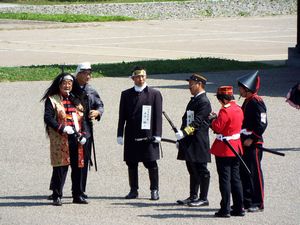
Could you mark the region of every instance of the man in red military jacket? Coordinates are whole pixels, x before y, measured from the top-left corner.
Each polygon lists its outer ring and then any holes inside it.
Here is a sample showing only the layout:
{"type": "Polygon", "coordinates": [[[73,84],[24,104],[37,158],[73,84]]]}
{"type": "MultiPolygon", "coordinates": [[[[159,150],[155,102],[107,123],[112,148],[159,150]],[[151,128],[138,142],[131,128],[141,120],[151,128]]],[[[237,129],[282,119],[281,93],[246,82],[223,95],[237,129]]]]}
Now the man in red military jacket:
{"type": "Polygon", "coordinates": [[[215,217],[230,217],[230,215],[235,216],[244,216],[245,214],[243,207],[243,197],[242,184],[240,178],[239,165],[239,161],[233,152],[223,141],[225,138],[239,154],[242,154],[242,147],[240,137],[240,132],[243,120],[243,113],[241,108],[234,102],[233,90],[232,86],[220,86],[217,91],[217,97],[222,106],[216,119],[212,121],[211,127],[217,135],[215,140],[211,148],[211,153],[215,155],[217,170],[219,177],[219,187],[222,199],[220,203],[221,207],[219,211],[215,213],[215,217]],[[231,212],[230,205],[230,193],[232,193],[233,204],[231,212]]]}

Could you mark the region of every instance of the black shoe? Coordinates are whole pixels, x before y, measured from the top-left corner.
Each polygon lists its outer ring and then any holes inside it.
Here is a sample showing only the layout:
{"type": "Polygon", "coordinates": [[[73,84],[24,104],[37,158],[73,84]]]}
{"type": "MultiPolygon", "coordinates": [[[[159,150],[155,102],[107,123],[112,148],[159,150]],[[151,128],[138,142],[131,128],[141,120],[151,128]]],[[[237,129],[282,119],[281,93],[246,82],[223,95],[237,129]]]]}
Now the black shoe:
{"type": "Polygon", "coordinates": [[[136,191],[132,191],[132,190],[128,193],[129,194],[125,196],[125,199],[136,199],[138,196],[138,192],[136,191]]]}
{"type": "Polygon", "coordinates": [[[242,217],[245,216],[245,210],[235,211],[237,210],[232,210],[230,213],[231,216],[238,216],[242,217]]]}
{"type": "Polygon", "coordinates": [[[184,200],[177,200],[177,204],[182,205],[186,205],[192,202],[196,201],[196,199],[190,197],[184,200]]]}
{"type": "Polygon", "coordinates": [[[254,207],[250,207],[248,208],[248,212],[252,213],[257,212],[261,212],[265,209],[261,208],[260,208],[256,206],[254,207]]]}
{"type": "Polygon", "coordinates": [[[86,199],[88,198],[88,194],[87,196],[84,192],[83,194],[81,194],[82,197],[86,199]]]}
{"type": "Polygon", "coordinates": [[[51,203],[55,206],[62,206],[62,202],[60,197],[57,197],[59,198],[53,199],[53,203],[51,203]]]}
{"type": "Polygon", "coordinates": [[[77,197],[73,197],[73,203],[78,204],[88,204],[87,200],[81,196],[77,197]]]}
{"type": "Polygon", "coordinates": [[[159,194],[158,190],[151,190],[151,199],[149,200],[159,200],[159,194]]]}
{"type": "Polygon", "coordinates": [[[48,196],[47,199],[48,200],[53,200],[53,194],[52,194],[48,196]]]}
{"type": "Polygon", "coordinates": [[[215,213],[215,217],[229,218],[230,218],[230,214],[228,213],[226,213],[219,211],[215,213]]]}
{"type": "Polygon", "coordinates": [[[195,200],[197,201],[193,201],[187,204],[188,206],[192,207],[196,207],[209,206],[209,201],[207,200],[195,200]]]}

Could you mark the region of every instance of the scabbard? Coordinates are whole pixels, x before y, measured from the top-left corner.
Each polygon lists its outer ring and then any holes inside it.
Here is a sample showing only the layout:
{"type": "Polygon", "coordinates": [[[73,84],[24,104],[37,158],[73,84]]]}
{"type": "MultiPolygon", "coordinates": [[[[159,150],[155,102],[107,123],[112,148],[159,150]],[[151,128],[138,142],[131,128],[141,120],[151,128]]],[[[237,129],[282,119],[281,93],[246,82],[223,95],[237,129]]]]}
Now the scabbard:
{"type": "Polygon", "coordinates": [[[265,152],[271,153],[277,155],[281,156],[285,156],[285,153],[279,152],[271,149],[265,148],[261,146],[257,146],[258,148],[259,149],[265,152]]]}
{"type": "Polygon", "coordinates": [[[251,173],[248,167],[244,161],[238,153],[229,142],[225,139],[221,140],[227,145],[239,160],[243,165],[249,174],[251,174],[251,173]]]}

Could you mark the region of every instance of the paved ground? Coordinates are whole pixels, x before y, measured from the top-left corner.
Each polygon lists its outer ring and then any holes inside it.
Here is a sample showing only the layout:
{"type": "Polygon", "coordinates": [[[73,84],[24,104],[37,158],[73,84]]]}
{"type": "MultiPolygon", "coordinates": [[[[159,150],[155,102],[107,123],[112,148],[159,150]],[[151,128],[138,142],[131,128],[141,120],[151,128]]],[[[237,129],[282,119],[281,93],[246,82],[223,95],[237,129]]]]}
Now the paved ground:
{"type": "MultiPolygon", "coordinates": [[[[70,193],[70,178],[67,179],[62,207],[54,207],[46,200],[51,172],[49,157],[49,141],[44,133],[43,114],[43,103],[38,101],[51,82],[28,82],[0,83],[0,144],[1,148],[0,167],[1,172],[0,207],[0,224],[36,224],[40,225],[59,224],[111,224],[115,225],[136,224],[231,224],[298,225],[300,220],[300,179],[299,155],[300,143],[298,136],[300,124],[299,111],[292,108],[284,101],[284,97],[290,87],[299,80],[300,69],[287,68],[261,71],[262,93],[268,108],[269,126],[265,135],[265,146],[286,152],[285,158],[265,153],[263,163],[265,182],[265,212],[256,214],[248,214],[243,218],[217,219],[212,216],[219,207],[220,195],[218,189],[218,181],[214,160],[209,166],[212,176],[209,196],[210,206],[201,209],[176,206],[175,201],[188,196],[188,176],[184,163],[176,160],[176,150],[174,145],[163,143],[164,158],[159,161],[160,171],[160,189],[161,199],[156,202],[149,201],[149,185],[146,170],[140,165],[140,200],[123,200],[128,191],[128,186],[126,166],[122,160],[122,148],[116,144],[116,134],[118,103],[121,90],[132,86],[132,81],[127,78],[106,78],[94,79],[92,84],[99,90],[105,104],[105,114],[101,122],[95,125],[95,133],[99,172],[91,171],[88,182],[89,205],[73,205],[70,193]]],[[[44,29],[45,24],[14,24],[2,23],[0,34],[1,43],[0,66],[56,63],[72,63],[87,60],[95,62],[149,58],[171,58],[191,56],[198,56],[204,52],[224,57],[231,55],[241,59],[245,54],[253,60],[279,60],[286,59],[287,45],[292,47],[295,37],[295,17],[290,17],[274,18],[221,19],[205,21],[176,21],[166,21],[159,26],[157,21],[126,23],[110,23],[90,25],[86,28],[82,27],[62,29],[52,24],[53,28],[44,29]]],[[[185,107],[190,96],[184,79],[188,74],[149,75],[148,83],[161,91],[164,98],[164,109],[178,126],[185,107]]],[[[214,73],[203,72],[210,79],[207,87],[208,95],[212,102],[213,110],[218,112],[219,106],[214,96],[217,86],[227,84],[235,85],[237,77],[248,71],[214,73]]],[[[164,121],[164,138],[175,138],[168,124],[164,121]]],[[[215,137],[210,133],[212,142],[215,137]]]]}
{"type": "MultiPolygon", "coordinates": [[[[299,160],[300,142],[298,136],[300,124],[299,117],[299,111],[288,106],[283,97],[291,86],[298,80],[300,69],[262,70],[262,94],[268,107],[269,125],[265,135],[265,146],[286,152],[285,158],[265,153],[263,163],[263,167],[265,179],[265,212],[256,214],[248,214],[243,218],[217,219],[212,216],[219,207],[220,195],[218,189],[218,180],[214,160],[209,166],[212,178],[209,196],[210,206],[200,209],[177,206],[174,201],[188,196],[188,176],[184,163],[176,160],[176,150],[173,144],[163,143],[164,158],[159,161],[160,169],[160,189],[161,199],[156,202],[149,201],[149,183],[145,169],[140,165],[140,199],[134,200],[128,200],[122,199],[128,191],[128,186],[126,166],[122,160],[122,148],[116,144],[116,134],[118,103],[120,95],[120,91],[131,86],[132,82],[127,78],[106,78],[94,79],[92,84],[99,90],[105,104],[105,114],[101,122],[95,126],[96,142],[99,172],[91,171],[88,183],[89,204],[84,206],[71,204],[70,191],[70,177],[68,177],[64,192],[63,207],[54,207],[46,200],[51,172],[51,167],[49,163],[49,142],[45,135],[43,121],[43,104],[38,101],[50,82],[26,82],[0,83],[1,124],[0,137],[1,154],[0,163],[1,176],[0,203],[0,224],[37,224],[41,225],[58,224],[137,224],[229,224],[255,224],[274,225],[278,224],[293,225],[299,224],[300,218],[300,182],[299,178],[300,174],[299,160]]],[[[185,107],[190,96],[184,79],[188,74],[152,75],[148,83],[161,91],[164,98],[164,109],[178,126],[185,107]]],[[[221,84],[235,84],[235,79],[247,71],[229,72],[223,73],[204,73],[210,81],[207,87],[208,95],[212,102],[213,110],[218,112],[219,106],[214,96],[217,86],[221,84]]],[[[175,138],[168,124],[164,120],[164,138],[175,138]]],[[[212,141],[214,135],[210,133],[212,141]]]]}
{"type": "Polygon", "coordinates": [[[94,63],[100,63],[130,61],[150,59],[172,59],[194,57],[221,57],[246,61],[273,61],[273,63],[281,63],[287,59],[287,48],[296,46],[296,16],[277,16],[279,17],[243,18],[224,18],[200,20],[174,20],[152,21],[120,22],[77,24],[69,24],[37,22],[0,20],[0,66],[28,65],[37,64],[75,64],[81,61],[90,61],[94,63]]]}

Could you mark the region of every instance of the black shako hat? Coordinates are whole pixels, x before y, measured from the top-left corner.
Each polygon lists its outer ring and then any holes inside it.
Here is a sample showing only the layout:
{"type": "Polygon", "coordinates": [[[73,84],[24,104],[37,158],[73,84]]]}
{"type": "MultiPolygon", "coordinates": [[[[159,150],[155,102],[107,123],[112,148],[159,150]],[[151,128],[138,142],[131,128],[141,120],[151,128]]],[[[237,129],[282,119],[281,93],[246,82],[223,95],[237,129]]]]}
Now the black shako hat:
{"type": "Polygon", "coordinates": [[[260,79],[258,75],[258,71],[254,72],[252,72],[242,76],[237,79],[238,83],[238,85],[244,87],[248,89],[252,92],[254,93],[258,91],[260,84],[260,79]]]}
{"type": "Polygon", "coordinates": [[[205,85],[207,81],[207,79],[203,76],[199,74],[193,73],[195,74],[193,74],[187,79],[185,80],[188,81],[193,80],[199,82],[201,82],[205,85]]]}

